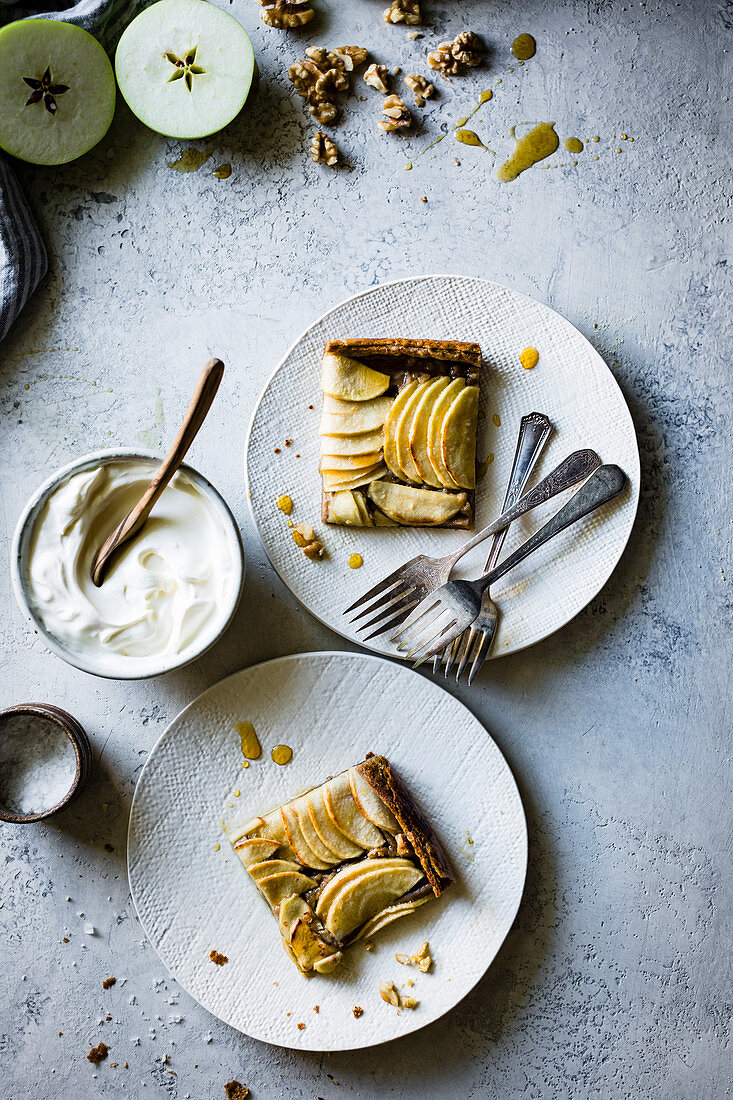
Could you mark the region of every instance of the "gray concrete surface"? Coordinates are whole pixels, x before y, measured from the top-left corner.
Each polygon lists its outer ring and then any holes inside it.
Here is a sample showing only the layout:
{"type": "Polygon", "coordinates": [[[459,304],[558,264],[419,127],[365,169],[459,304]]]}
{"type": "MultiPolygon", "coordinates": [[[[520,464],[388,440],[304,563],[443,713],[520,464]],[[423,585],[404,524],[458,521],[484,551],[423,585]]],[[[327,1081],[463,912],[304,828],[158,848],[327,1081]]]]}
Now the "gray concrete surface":
{"type": "Polygon", "coordinates": [[[146,684],[107,683],[76,672],[46,653],[14,605],[3,552],[2,704],[40,698],[66,706],[84,722],[96,747],[94,779],[75,807],[46,826],[0,826],[0,1095],[4,1098],[166,1097],[217,1100],[232,1077],[248,1084],[255,1098],[425,1097],[716,1100],[727,1094],[730,828],[728,608],[730,332],[726,242],[730,175],[718,126],[728,118],[730,5],[698,2],[423,4],[429,23],[417,42],[380,21],[385,0],[316,1],[320,20],[299,37],[265,29],[252,2],[236,0],[233,9],[252,34],[263,79],[244,115],[213,141],[212,160],[186,176],[167,167],[185,145],[147,132],[121,104],[109,135],[95,152],[63,170],[20,169],[51,250],[51,274],[0,351],[2,529],[5,549],[23,503],[42,476],[82,452],[113,443],[161,446],[170,439],[203,358],[215,351],[230,365],[222,394],[190,459],[226,494],[244,531],[249,574],[240,612],[223,642],[190,669],[146,684]],[[124,863],[126,819],[137,774],[166,722],[200,690],[246,664],[283,653],[343,646],[296,605],[265,563],[246,509],[241,455],[252,403],[281,354],[310,320],[347,295],[381,280],[429,271],[483,274],[544,300],[576,323],[606,358],[627,395],[638,431],[643,467],[643,501],[628,551],[602,594],[567,628],[534,649],[491,665],[477,690],[449,687],[479,715],[511,762],[525,799],[532,838],[528,883],[519,918],[496,962],[471,996],[446,1018],[403,1042],[352,1055],[304,1056],[253,1042],[213,1020],[169,980],[139,926],[129,900],[124,863]],[[419,135],[392,139],[374,129],[379,97],[360,85],[338,134],[351,168],[333,172],[308,162],[303,145],[314,128],[284,80],[284,66],[307,42],[367,44],[379,60],[423,73],[425,47],[470,26],[492,47],[486,67],[427,105],[419,135]],[[574,158],[562,152],[507,186],[497,183],[494,166],[511,152],[510,125],[551,119],[562,137],[601,138],[574,158]],[[495,97],[472,122],[497,157],[445,140],[405,173],[404,166],[491,85],[495,97]],[[522,30],[536,35],[538,55],[520,69],[508,49],[522,30]],[[110,1046],[109,1060],[95,1071],[85,1052],[101,1039],[110,1046]],[[222,161],[233,165],[226,182],[211,173],[222,161]]]}

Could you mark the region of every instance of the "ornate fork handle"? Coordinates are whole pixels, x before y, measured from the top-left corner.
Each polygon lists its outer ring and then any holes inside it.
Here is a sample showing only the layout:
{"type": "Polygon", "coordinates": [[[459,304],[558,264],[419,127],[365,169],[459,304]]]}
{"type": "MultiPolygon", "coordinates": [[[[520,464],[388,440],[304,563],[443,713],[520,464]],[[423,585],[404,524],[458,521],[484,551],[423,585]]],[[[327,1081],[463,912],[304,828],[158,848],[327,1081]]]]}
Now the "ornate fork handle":
{"type": "Polygon", "coordinates": [[[572,453],[531,490],[524,495],[495,521],[465,543],[451,556],[444,559],[452,569],[460,558],[487,538],[506,527],[521,515],[550,499],[558,493],[573,486],[585,478],[600,466],[600,457],[591,449],[583,449],[572,453]]]}
{"type": "MultiPolygon", "coordinates": [[[[522,417],[511,475],[502,508],[502,512],[515,505],[520,498],[532,471],[552,431],[552,425],[547,415],[535,412],[522,417]]],[[[497,562],[509,528],[508,525],[494,535],[484,570],[489,571],[497,562]]]]}

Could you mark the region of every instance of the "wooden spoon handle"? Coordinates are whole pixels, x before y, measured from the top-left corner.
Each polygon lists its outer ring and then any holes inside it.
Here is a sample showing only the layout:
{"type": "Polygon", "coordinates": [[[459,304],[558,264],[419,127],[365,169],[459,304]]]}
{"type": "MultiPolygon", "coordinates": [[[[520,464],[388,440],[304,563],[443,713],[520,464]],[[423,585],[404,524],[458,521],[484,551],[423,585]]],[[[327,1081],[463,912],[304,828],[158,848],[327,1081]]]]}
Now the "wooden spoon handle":
{"type": "Polygon", "coordinates": [[[156,502],[181,464],[196,435],[201,427],[214,399],[223,375],[224,365],[220,359],[212,358],[204,368],[178,433],[169,452],[161,464],[142,497],[108,538],[98,552],[92,567],[92,578],[95,585],[101,585],[107,563],[117,547],[132,537],[144,524],[156,502]]]}

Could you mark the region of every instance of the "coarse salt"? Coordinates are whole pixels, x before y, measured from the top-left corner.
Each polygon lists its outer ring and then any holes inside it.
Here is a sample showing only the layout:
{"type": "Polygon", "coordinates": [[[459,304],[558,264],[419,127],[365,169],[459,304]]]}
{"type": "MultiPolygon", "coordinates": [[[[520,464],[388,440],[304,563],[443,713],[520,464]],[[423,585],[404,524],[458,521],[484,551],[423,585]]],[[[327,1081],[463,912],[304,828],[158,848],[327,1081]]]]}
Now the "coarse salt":
{"type": "Polygon", "coordinates": [[[49,719],[38,715],[18,713],[6,715],[2,721],[0,740],[0,804],[9,812],[21,815],[41,813],[51,809],[59,803],[72,787],[76,771],[76,756],[71,742],[61,727],[49,719]]]}

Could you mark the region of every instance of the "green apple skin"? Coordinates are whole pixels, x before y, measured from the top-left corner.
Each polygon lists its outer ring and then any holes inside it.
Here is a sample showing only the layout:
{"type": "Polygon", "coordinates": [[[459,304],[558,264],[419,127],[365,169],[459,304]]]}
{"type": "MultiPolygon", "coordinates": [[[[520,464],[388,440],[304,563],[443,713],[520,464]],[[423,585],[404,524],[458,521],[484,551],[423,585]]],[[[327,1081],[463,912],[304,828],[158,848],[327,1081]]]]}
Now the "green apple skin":
{"type": "Polygon", "coordinates": [[[70,162],[87,152],[103,138],[110,126],[115,110],[116,90],[112,66],[102,46],[87,32],[75,25],[46,19],[24,19],[9,24],[0,31],[0,148],[20,159],[33,164],[51,166],[70,162]],[[24,78],[40,80],[48,68],[53,86],[67,86],[66,90],[55,96],[56,110],[52,115],[42,101],[27,103],[32,91],[24,78]]]}
{"type": "Polygon", "coordinates": [[[205,0],[159,0],[139,14],[128,26],[120,39],[115,56],[115,68],[120,91],[133,113],[149,128],[165,136],[186,139],[203,138],[219,131],[236,117],[246,101],[256,68],[252,45],[244,29],[233,16],[205,0]],[[184,60],[196,51],[190,75],[170,58],[184,60]]]}

